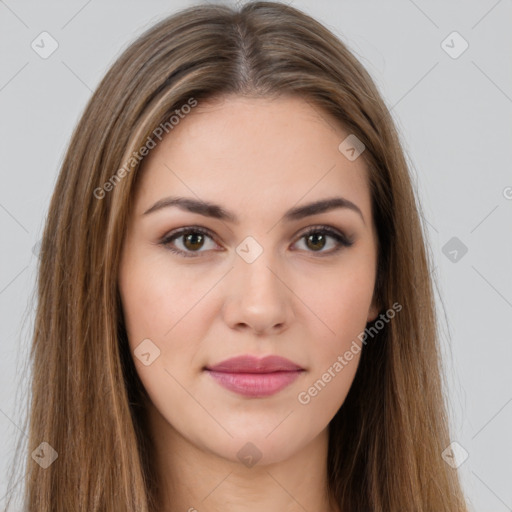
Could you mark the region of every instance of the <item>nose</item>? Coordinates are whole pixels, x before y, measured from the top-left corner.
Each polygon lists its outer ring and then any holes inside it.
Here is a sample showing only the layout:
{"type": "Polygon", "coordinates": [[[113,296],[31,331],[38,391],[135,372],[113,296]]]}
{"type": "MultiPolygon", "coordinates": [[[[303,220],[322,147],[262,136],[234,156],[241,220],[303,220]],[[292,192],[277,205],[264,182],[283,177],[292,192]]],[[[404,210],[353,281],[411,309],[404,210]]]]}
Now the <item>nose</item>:
{"type": "Polygon", "coordinates": [[[232,270],[227,276],[228,280],[226,284],[227,294],[223,309],[224,320],[230,328],[240,331],[251,331],[259,335],[264,334],[276,334],[288,328],[292,319],[293,311],[292,307],[293,293],[287,285],[285,276],[275,260],[270,257],[270,251],[264,251],[254,262],[248,263],[241,258],[237,257],[232,270]]]}

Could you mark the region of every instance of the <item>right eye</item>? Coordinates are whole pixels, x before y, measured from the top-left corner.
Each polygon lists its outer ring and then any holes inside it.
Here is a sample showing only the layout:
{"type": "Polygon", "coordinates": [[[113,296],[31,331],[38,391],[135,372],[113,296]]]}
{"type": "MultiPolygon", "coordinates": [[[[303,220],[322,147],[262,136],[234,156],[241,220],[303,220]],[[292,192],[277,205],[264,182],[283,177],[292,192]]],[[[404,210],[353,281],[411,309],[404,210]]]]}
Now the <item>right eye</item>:
{"type": "Polygon", "coordinates": [[[206,251],[200,251],[204,246],[208,238],[216,245],[208,230],[200,227],[192,227],[181,228],[168,234],[161,240],[160,244],[175,253],[184,257],[197,257],[201,253],[206,251]],[[179,239],[182,248],[176,247],[175,241],[179,239]]]}

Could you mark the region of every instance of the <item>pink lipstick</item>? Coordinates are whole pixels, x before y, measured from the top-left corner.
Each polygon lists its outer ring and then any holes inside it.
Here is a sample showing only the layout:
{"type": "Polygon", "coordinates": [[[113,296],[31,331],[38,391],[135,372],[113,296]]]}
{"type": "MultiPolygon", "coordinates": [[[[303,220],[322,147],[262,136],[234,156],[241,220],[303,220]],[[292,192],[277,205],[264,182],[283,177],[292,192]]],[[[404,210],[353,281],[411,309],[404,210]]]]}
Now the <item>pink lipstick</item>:
{"type": "Polygon", "coordinates": [[[259,358],[247,355],[232,358],[212,366],[208,366],[204,369],[223,387],[238,394],[249,397],[263,397],[270,396],[278,392],[293,382],[305,369],[289,360],[278,356],[270,356],[259,358]]]}

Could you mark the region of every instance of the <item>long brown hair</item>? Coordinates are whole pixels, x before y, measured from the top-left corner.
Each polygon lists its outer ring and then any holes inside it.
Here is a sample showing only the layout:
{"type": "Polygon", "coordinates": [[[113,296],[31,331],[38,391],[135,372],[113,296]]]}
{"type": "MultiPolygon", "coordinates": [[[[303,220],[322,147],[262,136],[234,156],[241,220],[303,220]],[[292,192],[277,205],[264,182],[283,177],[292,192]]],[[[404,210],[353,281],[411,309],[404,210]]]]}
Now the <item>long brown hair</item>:
{"type": "Polygon", "coordinates": [[[346,511],[374,511],[459,512],[467,510],[457,473],[440,456],[450,442],[429,257],[414,189],[394,123],[369,74],[340,40],[314,19],[294,8],[275,2],[255,2],[237,9],[207,4],[186,9],[161,21],[132,43],[112,66],[93,94],[74,132],[55,187],[43,235],[37,286],[37,307],[31,353],[32,372],[28,445],[24,457],[25,509],[31,512],[107,511],[124,512],[155,512],[158,508],[144,409],[145,394],[130,356],[121,308],[117,279],[120,253],[144,145],[155,138],[155,131],[161,124],[171,131],[170,116],[185,105],[222,95],[248,95],[256,97],[295,95],[307,100],[322,115],[330,114],[363,143],[379,250],[375,297],[384,310],[398,302],[404,309],[364,347],[351,391],[329,426],[328,482],[333,501],[346,511]],[[46,469],[36,463],[32,453],[45,441],[59,455],[46,469]]]}

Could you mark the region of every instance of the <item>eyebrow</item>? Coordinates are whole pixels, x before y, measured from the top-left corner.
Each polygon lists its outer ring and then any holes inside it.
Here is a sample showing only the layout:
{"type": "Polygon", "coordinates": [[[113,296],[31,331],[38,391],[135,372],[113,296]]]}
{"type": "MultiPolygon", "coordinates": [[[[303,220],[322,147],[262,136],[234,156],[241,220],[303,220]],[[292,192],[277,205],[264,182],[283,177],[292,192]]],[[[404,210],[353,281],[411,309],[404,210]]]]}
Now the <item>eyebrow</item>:
{"type": "MultiPolygon", "coordinates": [[[[144,216],[164,208],[173,207],[177,207],[182,210],[221,220],[229,221],[238,225],[239,220],[235,214],[219,205],[213,203],[185,197],[171,196],[159,200],[152,206],[143,213],[144,216]]],[[[310,216],[322,213],[339,208],[346,208],[358,213],[361,218],[365,222],[363,215],[359,207],[348,199],[341,197],[332,197],[309,203],[305,205],[289,209],[283,216],[284,220],[289,221],[295,221],[310,216]]]]}

